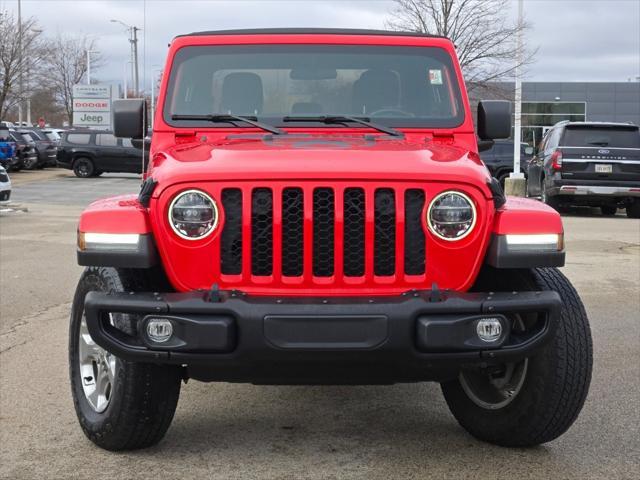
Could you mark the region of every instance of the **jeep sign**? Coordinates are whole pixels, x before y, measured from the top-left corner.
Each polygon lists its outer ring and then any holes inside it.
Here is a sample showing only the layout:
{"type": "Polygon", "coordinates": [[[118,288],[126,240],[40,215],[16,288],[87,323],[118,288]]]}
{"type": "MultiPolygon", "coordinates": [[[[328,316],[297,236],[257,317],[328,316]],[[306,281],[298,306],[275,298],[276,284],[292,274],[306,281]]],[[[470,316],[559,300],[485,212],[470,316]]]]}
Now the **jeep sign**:
{"type": "Polygon", "coordinates": [[[107,84],[108,85],[75,85],[73,89],[73,126],[78,127],[96,127],[108,129],[111,128],[111,117],[112,119],[111,105],[112,99],[117,97],[118,90],[116,86],[107,84]]]}
{"type": "Polygon", "coordinates": [[[111,111],[95,112],[83,112],[73,111],[73,126],[78,127],[102,127],[106,129],[110,128],[111,124],[111,111]]]}

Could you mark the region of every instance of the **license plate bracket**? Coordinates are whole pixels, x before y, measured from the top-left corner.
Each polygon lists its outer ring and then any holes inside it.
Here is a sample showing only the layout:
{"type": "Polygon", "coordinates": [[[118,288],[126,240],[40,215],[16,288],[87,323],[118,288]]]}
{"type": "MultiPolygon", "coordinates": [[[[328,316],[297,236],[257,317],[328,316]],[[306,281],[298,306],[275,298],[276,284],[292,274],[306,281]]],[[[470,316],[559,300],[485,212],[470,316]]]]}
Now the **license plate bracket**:
{"type": "Polygon", "coordinates": [[[370,349],[382,344],[387,338],[388,332],[387,315],[266,315],[264,319],[264,336],[270,344],[282,349],[323,350],[343,350],[370,349]]]}

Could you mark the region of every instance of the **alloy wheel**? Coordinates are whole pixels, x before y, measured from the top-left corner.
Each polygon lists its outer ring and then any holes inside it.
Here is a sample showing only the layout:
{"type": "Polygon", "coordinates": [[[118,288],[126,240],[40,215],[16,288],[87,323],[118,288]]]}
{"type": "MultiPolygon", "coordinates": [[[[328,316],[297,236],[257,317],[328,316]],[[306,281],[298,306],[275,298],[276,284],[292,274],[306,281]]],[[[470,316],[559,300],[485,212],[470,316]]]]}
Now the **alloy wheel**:
{"type": "Polygon", "coordinates": [[[90,335],[87,327],[85,314],[83,314],[80,327],[79,336],[79,362],[81,382],[86,400],[94,411],[98,413],[104,412],[109,405],[114,386],[116,365],[116,357],[96,344],[90,335]]]}

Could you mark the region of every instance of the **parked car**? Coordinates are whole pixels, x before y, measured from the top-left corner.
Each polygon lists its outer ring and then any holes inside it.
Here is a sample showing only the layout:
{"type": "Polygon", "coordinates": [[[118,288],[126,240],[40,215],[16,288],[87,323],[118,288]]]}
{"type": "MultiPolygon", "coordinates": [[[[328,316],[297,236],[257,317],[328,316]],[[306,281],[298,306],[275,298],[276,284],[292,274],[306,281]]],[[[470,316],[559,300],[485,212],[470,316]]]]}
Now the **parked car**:
{"type": "Polygon", "coordinates": [[[23,128],[17,131],[20,133],[26,138],[33,140],[38,158],[38,162],[35,166],[35,168],[56,167],[57,149],[56,140],[49,136],[44,131],[34,127],[35,128],[23,128]]]}
{"type": "MultiPolygon", "coordinates": [[[[494,142],[490,149],[480,152],[481,158],[489,170],[492,176],[498,180],[503,188],[506,179],[513,170],[514,152],[514,142],[507,140],[500,140],[494,142]]],[[[520,158],[521,172],[525,173],[525,167],[528,163],[533,155],[534,149],[525,143],[521,144],[520,158]]]]}
{"type": "Polygon", "coordinates": [[[16,164],[16,145],[11,136],[8,128],[4,126],[0,126],[0,166],[6,169],[10,169],[12,165],[16,164]]]}
{"type": "Polygon", "coordinates": [[[67,131],[66,129],[56,128],[50,128],[48,129],[58,135],[58,139],[61,139],[63,133],[67,131]]]}
{"type": "Polygon", "coordinates": [[[9,176],[5,168],[0,166],[0,201],[3,202],[10,200],[12,186],[11,188],[11,182],[9,176]]]}
{"type": "Polygon", "coordinates": [[[44,133],[48,139],[57,144],[59,144],[61,140],[61,135],[54,129],[44,128],[46,129],[41,129],[42,133],[44,133]]]}
{"type": "Polygon", "coordinates": [[[30,135],[25,135],[15,130],[10,130],[10,135],[16,144],[18,161],[15,167],[15,170],[19,170],[23,168],[28,169],[32,169],[36,167],[38,163],[38,154],[37,154],[35,142],[30,135]]]}
{"type": "MultiPolygon", "coordinates": [[[[588,318],[576,291],[556,267],[564,265],[563,221],[557,212],[536,200],[505,197],[498,183],[478,160],[474,125],[454,44],[446,38],[414,33],[352,30],[274,29],[193,33],[175,38],[170,46],[154,124],[150,164],[139,194],[98,200],[83,211],[78,224],[78,262],[86,268],[78,284],[70,315],[69,359],[73,404],[85,436],[104,449],[118,450],[148,447],[163,438],[176,409],[182,380],[271,384],[379,384],[440,381],[446,402],[457,421],[477,438],[503,446],[524,447],[551,441],[569,429],[584,404],[591,376],[592,350],[588,318]]],[[[511,134],[511,104],[504,100],[478,104],[477,130],[481,141],[506,138],[511,134]]],[[[113,101],[115,135],[142,140],[145,99],[113,101]]]]}
{"type": "Polygon", "coordinates": [[[565,205],[578,205],[599,207],[604,215],[614,215],[618,208],[626,208],[627,217],[640,218],[640,132],[638,126],[628,123],[596,122],[572,122],[564,121],[557,124],[546,133],[528,167],[528,196],[541,196],[544,202],[557,209],[565,205]]]}
{"type": "MultiPolygon", "coordinates": [[[[134,173],[142,173],[146,167],[142,165],[142,150],[135,147],[130,139],[116,138],[111,131],[78,130],[63,132],[57,160],[58,166],[74,170],[75,175],[81,178],[86,178],[100,175],[105,172],[134,173]]],[[[148,150],[145,157],[147,163],[148,150]]]]}

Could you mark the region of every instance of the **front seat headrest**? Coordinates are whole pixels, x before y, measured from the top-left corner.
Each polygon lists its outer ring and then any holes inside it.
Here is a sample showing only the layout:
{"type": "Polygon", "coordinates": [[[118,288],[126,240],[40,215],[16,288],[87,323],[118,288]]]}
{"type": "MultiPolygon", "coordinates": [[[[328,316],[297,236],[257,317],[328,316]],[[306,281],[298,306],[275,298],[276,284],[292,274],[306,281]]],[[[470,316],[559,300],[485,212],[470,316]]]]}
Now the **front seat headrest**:
{"type": "Polygon", "coordinates": [[[400,90],[399,80],[397,74],[390,70],[380,69],[371,69],[362,73],[360,77],[353,85],[352,109],[355,114],[369,114],[378,110],[389,108],[398,108],[399,104],[400,90]]]}
{"type": "Polygon", "coordinates": [[[263,104],[263,88],[262,81],[259,75],[253,73],[241,72],[229,73],[223,80],[221,106],[223,113],[229,113],[237,115],[256,115],[262,112],[263,104]]]}

